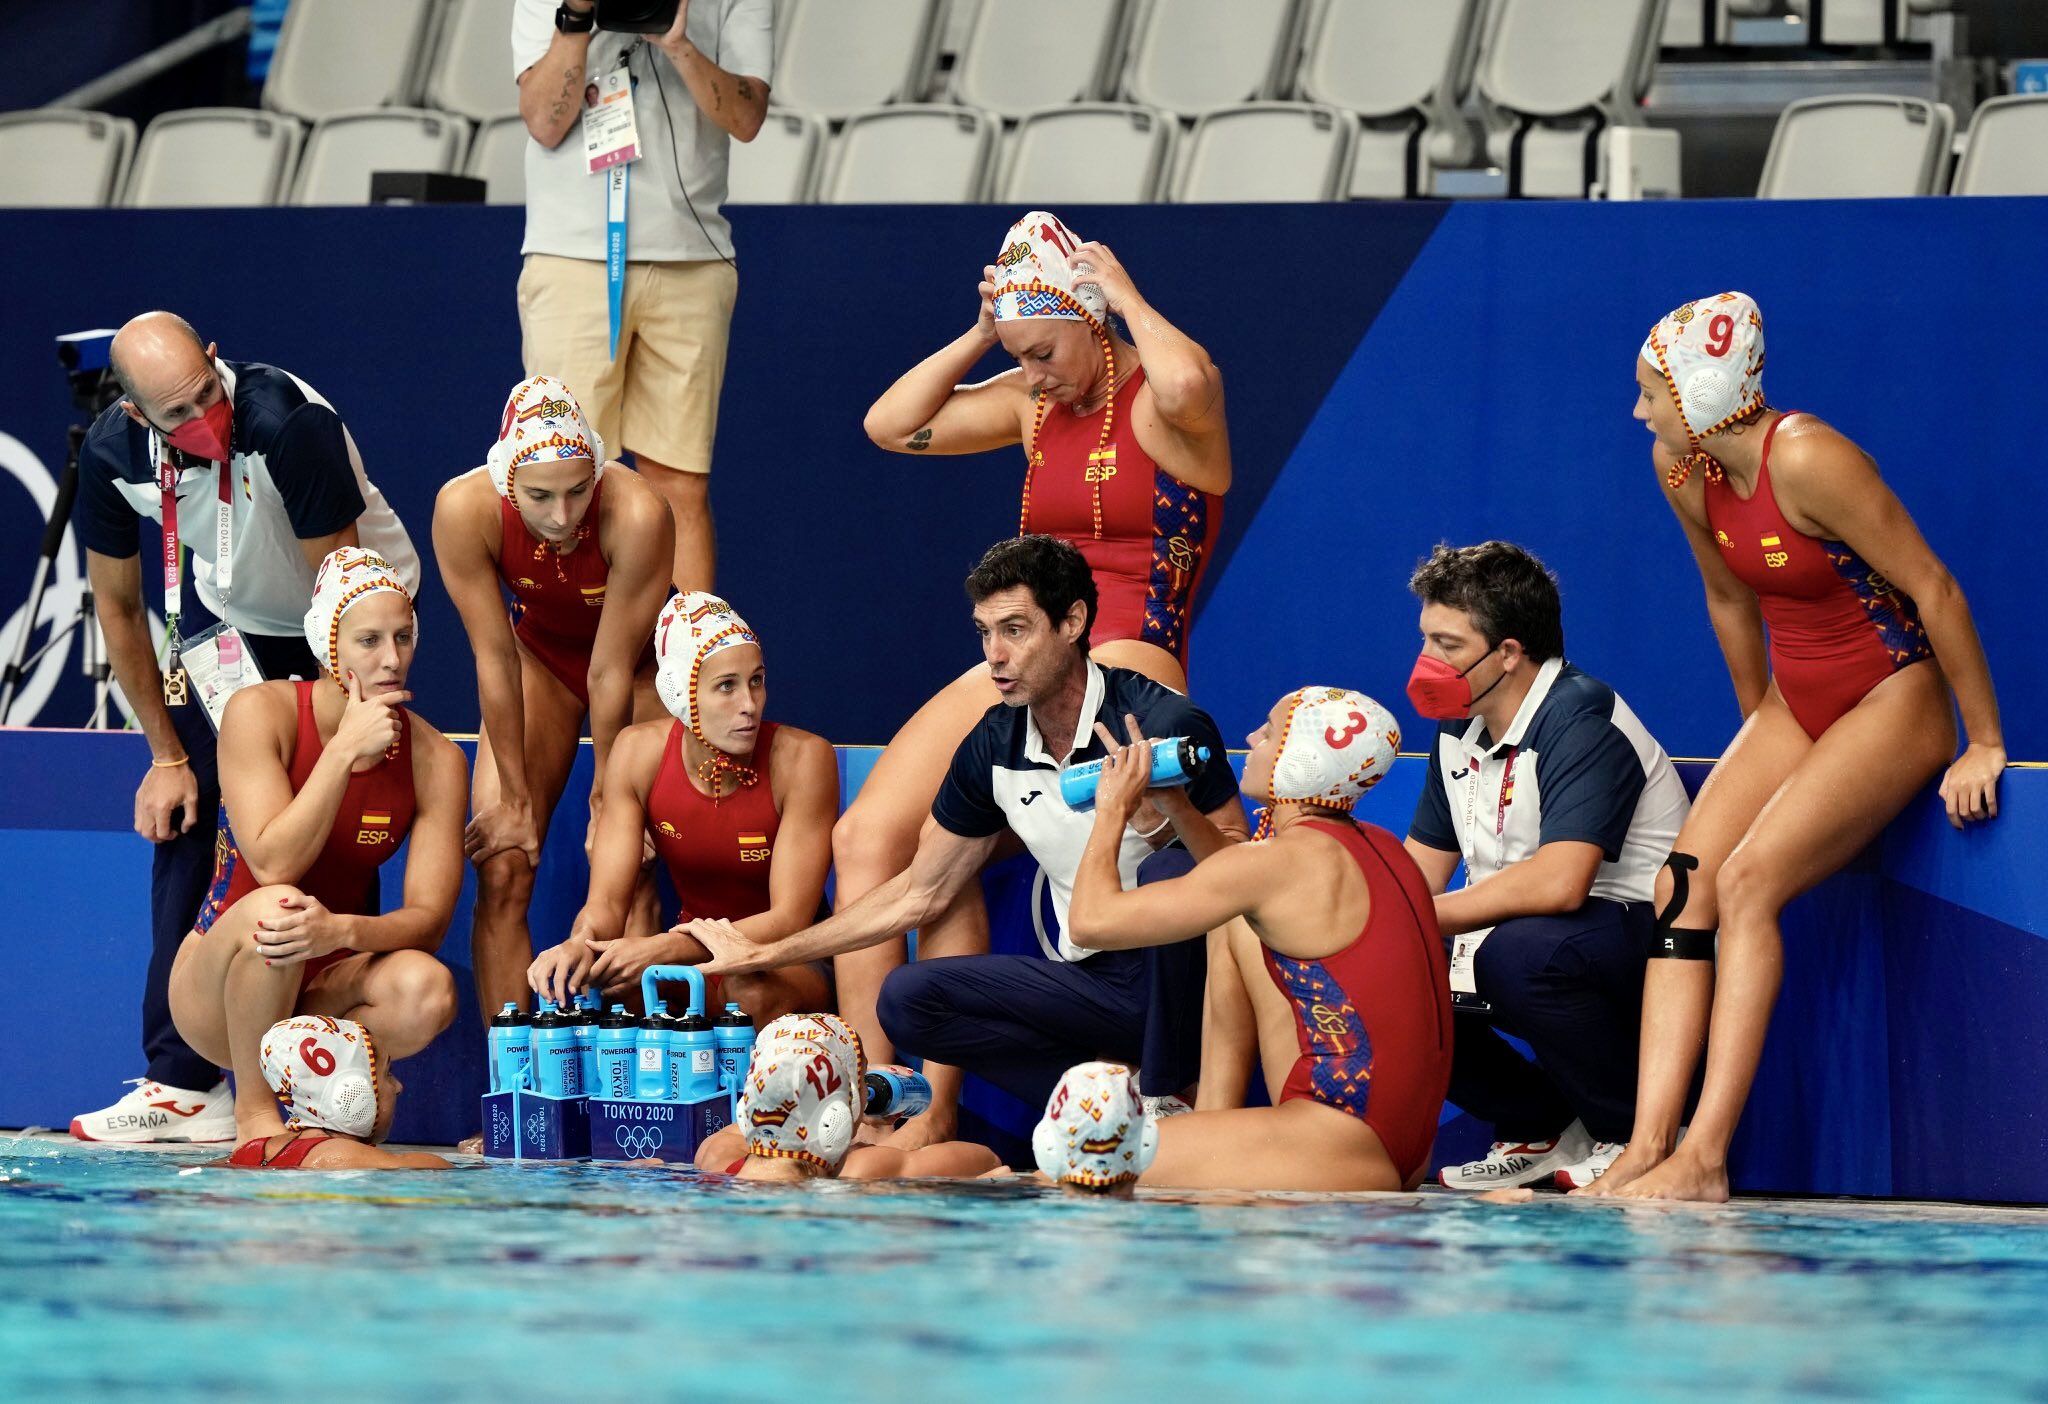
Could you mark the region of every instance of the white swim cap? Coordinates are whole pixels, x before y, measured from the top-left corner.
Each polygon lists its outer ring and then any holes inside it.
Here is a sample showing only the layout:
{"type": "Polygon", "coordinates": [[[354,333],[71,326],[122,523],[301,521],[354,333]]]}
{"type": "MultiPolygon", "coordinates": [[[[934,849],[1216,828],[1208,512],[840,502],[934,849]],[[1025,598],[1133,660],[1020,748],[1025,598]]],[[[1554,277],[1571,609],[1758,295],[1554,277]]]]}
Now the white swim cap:
{"type": "MultiPolygon", "coordinates": [[[[396,593],[412,604],[411,593],[404,587],[395,568],[380,555],[363,547],[341,547],[325,556],[317,573],[303,626],[308,645],[323,667],[339,681],[338,643],[342,620],[349,607],[365,595],[381,591],[396,593]]],[[[418,634],[416,609],[413,621],[416,643],[418,634]]]]}
{"type": "Polygon", "coordinates": [[[1293,801],[1348,812],[1360,797],[1388,773],[1398,753],[1400,733],[1394,716],[1380,704],[1356,690],[1314,686],[1299,689],[1284,699],[1280,738],[1268,795],[1270,802],[1293,801]]]}
{"type": "Polygon", "coordinates": [[[512,499],[518,468],[533,461],[587,458],[593,462],[593,481],[601,477],[606,462],[602,442],[590,425],[573,393],[560,381],[550,376],[535,376],[523,381],[511,391],[502,415],[499,436],[487,454],[486,466],[495,489],[505,498],[512,499]]]}
{"type": "Polygon", "coordinates": [[[750,1155],[794,1159],[836,1171],[850,1149],[859,1123],[866,1063],[858,1037],[844,1020],[832,1014],[782,1015],[763,1029],[756,1042],[738,1110],[739,1122],[750,1155]]]}
{"type": "Polygon", "coordinates": [[[724,599],[706,592],[692,591],[669,598],[655,626],[656,689],[663,704],[713,756],[698,773],[712,784],[721,773],[734,775],[742,786],[754,784],[758,772],[727,756],[703,731],[698,703],[699,682],[705,663],[719,652],[745,644],[760,644],[756,635],[724,599]]]}
{"type": "Polygon", "coordinates": [[[276,1023],[263,1036],[260,1051],[263,1076],[288,1113],[287,1127],[320,1127],[359,1137],[370,1135],[377,1118],[377,1051],[368,1030],[355,1021],[301,1014],[276,1023]]]}
{"type": "Polygon", "coordinates": [[[1082,286],[1070,255],[1082,243],[1056,216],[1044,211],[1031,211],[1011,226],[996,260],[994,315],[998,322],[1030,318],[1052,318],[1086,322],[1099,330],[1107,312],[1106,300],[1097,285],[1082,286]]]}
{"type": "Polygon", "coordinates": [[[1712,462],[1701,441],[1766,408],[1761,379],[1765,356],[1764,330],[1760,309],[1754,300],[1741,292],[1728,292],[1684,304],[1652,327],[1639,355],[1659,373],[1684,420],[1693,452],[1674,472],[1676,488],[1695,462],[1712,462]]]}
{"type": "Polygon", "coordinates": [[[1104,1189],[1135,1181],[1151,1164],[1157,1152],[1159,1132],[1156,1120],[1147,1110],[1130,1067],[1121,1064],[1097,1061],[1080,1064],[1063,1074],[1033,1135],[1034,1156],[1041,1171],[1059,1184],[1104,1189]]]}

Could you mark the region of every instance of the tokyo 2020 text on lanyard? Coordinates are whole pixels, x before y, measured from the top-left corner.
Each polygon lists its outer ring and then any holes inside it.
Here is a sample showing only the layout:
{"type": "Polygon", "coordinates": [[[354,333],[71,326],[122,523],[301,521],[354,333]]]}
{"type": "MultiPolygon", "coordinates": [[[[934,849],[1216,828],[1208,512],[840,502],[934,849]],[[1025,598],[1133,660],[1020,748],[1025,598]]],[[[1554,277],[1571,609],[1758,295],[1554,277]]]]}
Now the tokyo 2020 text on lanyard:
{"type": "MultiPolygon", "coordinates": [[[[190,699],[184,656],[201,641],[186,642],[182,634],[182,548],[178,520],[178,480],[181,475],[170,448],[153,429],[148,436],[149,455],[155,464],[161,505],[160,539],[163,568],[167,655],[163,669],[163,696],[167,706],[183,705],[190,699]]],[[[226,459],[214,462],[216,490],[215,589],[224,606],[232,589],[233,496],[237,474],[230,445],[226,459]]],[[[239,634],[224,622],[205,637],[208,648],[209,677],[219,676],[231,692],[242,680],[243,651],[239,634]]],[[[218,710],[209,696],[209,715],[218,710]]]]}

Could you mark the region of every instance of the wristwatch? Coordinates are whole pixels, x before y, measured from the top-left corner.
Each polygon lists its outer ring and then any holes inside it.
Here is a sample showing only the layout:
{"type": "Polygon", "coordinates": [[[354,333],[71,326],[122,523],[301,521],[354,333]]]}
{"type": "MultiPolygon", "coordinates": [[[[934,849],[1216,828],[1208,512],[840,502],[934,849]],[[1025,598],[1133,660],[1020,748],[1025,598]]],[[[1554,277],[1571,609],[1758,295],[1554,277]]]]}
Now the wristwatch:
{"type": "Polygon", "coordinates": [[[594,5],[589,8],[578,10],[564,3],[555,10],[554,25],[559,32],[570,34],[587,34],[594,30],[594,5]]]}

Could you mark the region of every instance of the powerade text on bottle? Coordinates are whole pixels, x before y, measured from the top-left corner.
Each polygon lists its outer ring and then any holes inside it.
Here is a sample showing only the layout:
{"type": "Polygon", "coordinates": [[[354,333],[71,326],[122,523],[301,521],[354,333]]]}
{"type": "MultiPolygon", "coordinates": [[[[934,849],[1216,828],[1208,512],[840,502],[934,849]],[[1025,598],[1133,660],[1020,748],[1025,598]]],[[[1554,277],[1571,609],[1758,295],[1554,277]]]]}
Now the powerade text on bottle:
{"type": "Polygon", "coordinates": [[[524,1084],[531,1057],[530,1034],[531,1016],[512,1002],[507,1002],[499,1013],[492,1017],[487,1036],[490,1071],[490,1089],[494,1092],[512,1091],[524,1084]]]}
{"type": "Polygon", "coordinates": [[[717,1047],[718,1083],[720,1090],[730,1091],[741,1086],[746,1077],[755,1035],[754,1028],[738,1004],[729,1002],[712,1025],[717,1047]]]}
{"type": "Polygon", "coordinates": [[[534,1016],[531,1033],[536,1088],[544,1095],[551,1097],[576,1097],[582,1092],[580,1055],[575,1024],[572,1015],[555,1007],[552,1001],[542,998],[540,1012],[534,1016]]]}
{"type": "Polygon", "coordinates": [[[863,1113],[866,1117],[882,1120],[915,1115],[928,1109],[931,1104],[931,1088],[926,1078],[917,1071],[899,1065],[884,1065],[869,1069],[863,1083],[864,1105],[863,1113]]]}
{"type": "Polygon", "coordinates": [[[668,1016],[666,1002],[656,1002],[639,1024],[634,1095],[637,1100],[665,1100],[668,1088],[667,1045],[668,1016]]]}
{"type": "Polygon", "coordinates": [[[602,1007],[602,997],[598,992],[587,990],[578,996],[574,1008],[569,1012],[574,1023],[579,1058],[581,1095],[593,1095],[598,1087],[596,1051],[599,1013],[602,1007]]]}
{"type": "MultiPolygon", "coordinates": [[[[1200,775],[1211,758],[1210,747],[1195,744],[1184,736],[1154,740],[1151,744],[1152,763],[1149,783],[1151,787],[1183,786],[1200,775]]],[[[1060,774],[1061,797],[1071,810],[1086,812],[1093,809],[1104,760],[1097,759],[1067,767],[1060,774]]]]}
{"type": "Polygon", "coordinates": [[[607,1100],[634,1100],[636,1093],[636,1068],[639,1028],[639,1022],[623,1005],[616,1005],[598,1021],[596,1050],[597,1072],[593,1095],[607,1100]]]}
{"type": "Polygon", "coordinates": [[[670,1034],[671,1060],[671,1095],[682,1101],[695,1102],[712,1096],[717,1090],[716,1044],[710,1021],[702,1013],[689,1013],[674,1019],[670,1034]]]}

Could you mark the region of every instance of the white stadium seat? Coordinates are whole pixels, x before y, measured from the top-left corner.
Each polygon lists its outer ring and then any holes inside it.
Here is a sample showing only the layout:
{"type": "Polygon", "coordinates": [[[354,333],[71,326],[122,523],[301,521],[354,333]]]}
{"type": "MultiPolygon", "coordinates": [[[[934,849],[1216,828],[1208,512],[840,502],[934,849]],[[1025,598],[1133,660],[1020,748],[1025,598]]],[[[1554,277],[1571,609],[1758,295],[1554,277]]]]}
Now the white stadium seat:
{"type": "Polygon", "coordinates": [[[381,171],[424,171],[450,173],[457,171],[467,138],[466,123],[448,114],[412,109],[374,109],[335,114],[317,122],[307,140],[289,203],[296,205],[367,205],[371,174],[381,171]]]}
{"type": "Polygon", "coordinates": [[[0,115],[0,207],[92,207],[110,204],[121,187],[135,142],[135,124],[128,119],[89,111],[41,109],[0,115]]]}
{"type": "Polygon", "coordinates": [[[1295,57],[1301,14],[1300,0],[1142,0],[1143,8],[1134,20],[1120,93],[1130,101],[1188,116],[1278,95],[1295,57]]]}
{"type": "Polygon", "coordinates": [[[1662,26],[1663,0],[1492,0],[1475,78],[1489,117],[1488,149],[1494,163],[1509,171],[1509,195],[1580,197],[1587,194],[1596,172],[1604,127],[1643,125],[1637,105],[1654,72],[1662,26]]]}
{"type": "Polygon", "coordinates": [[[515,0],[444,0],[445,7],[425,84],[424,104],[434,109],[451,112],[479,123],[518,114],[519,88],[511,74],[509,43],[515,0]]]}
{"type": "Polygon", "coordinates": [[[122,203],[132,207],[255,206],[280,204],[290,182],[303,134],[300,123],[291,117],[244,108],[198,108],[164,113],[151,122],[144,134],[122,203]]]}
{"type": "Polygon", "coordinates": [[[1485,0],[1324,0],[1311,22],[1296,86],[1304,100],[1348,110],[1362,119],[1347,191],[1352,197],[1397,197],[1431,193],[1432,147],[1439,165],[1464,165],[1474,156],[1468,127],[1459,112],[1476,62],[1479,16],[1485,0]]]}
{"type": "Polygon", "coordinates": [[[798,204],[810,202],[827,135],[824,119],[777,108],[770,110],[753,141],[731,143],[727,200],[728,204],[798,204]]]}
{"type": "Polygon", "coordinates": [[[1959,195],[2048,195],[2048,96],[2035,94],[2003,97],[1978,106],[1955,175],[1952,192],[1959,195]]]}
{"type": "Polygon", "coordinates": [[[1945,104],[1880,94],[1806,99],[1789,104],[1781,115],[1769,147],[1758,191],[1760,198],[1863,198],[1928,195],[1943,189],[1953,133],[1953,113],[1945,104]]]}
{"type": "Polygon", "coordinates": [[[835,119],[895,101],[917,101],[930,83],[940,38],[942,14],[939,0],[785,0],[777,20],[783,30],[772,91],[777,106],[835,119]]]}
{"type": "MultiPolygon", "coordinates": [[[[342,112],[378,106],[402,106],[414,101],[433,11],[431,0],[293,0],[286,14],[262,94],[263,107],[312,121],[342,112]]],[[[509,45],[509,24],[503,42],[509,45]]]]}
{"type": "Polygon", "coordinates": [[[1122,0],[1032,0],[1029,4],[987,3],[978,10],[950,82],[954,101],[1014,120],[1038,109],[1100,97],[1109,91],[1125,13],[1122,0]]]}
{"type": "Polygon", "coordinates": [[[464,174],[484,181],[486,185],[486,203],[494,205],[523,205],[525,201],[524,181],[526,148],[531,139],[522,118],[515,115],[495,119],[481,124],[473,140],[464,168],[464,174]]]}
{"type": "Polygon", "coordinates": [[[855,114],[849,118],[832,152],[831,168],[819,193],[819,203],[969,203],[981,200],[994,148],[994,119],[973,109],[935,106],[899,106],[855,114]]]}
{"type": "Polygon", "coordinates": [[[1168,178],[1179,125],[1170,114],[1121,104],[1072,104],[1029,114],[1020,122],[1007,157],[999,191],[1001,202],[1053,208],[1087,203],[1146,203],[1161,199],[1168,178]]]}
{"type": "Polygon", "coordinates": [[[1175,196],[1178,202],[1315,202],[1341,199],[1350,167],[1355,119],[1333,108],[1308,104],[1260,103],[1208,113],[1195,126],[1175,196]]]}

